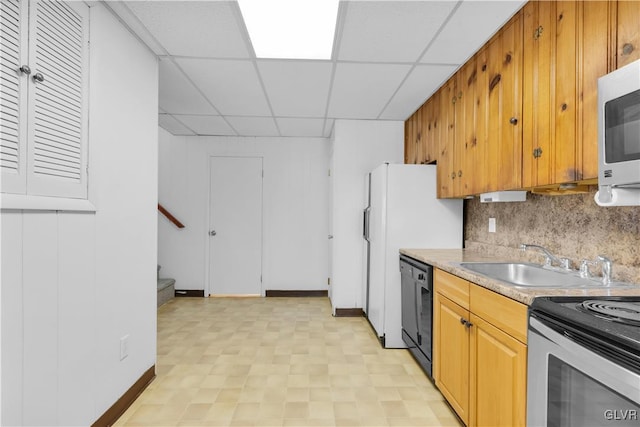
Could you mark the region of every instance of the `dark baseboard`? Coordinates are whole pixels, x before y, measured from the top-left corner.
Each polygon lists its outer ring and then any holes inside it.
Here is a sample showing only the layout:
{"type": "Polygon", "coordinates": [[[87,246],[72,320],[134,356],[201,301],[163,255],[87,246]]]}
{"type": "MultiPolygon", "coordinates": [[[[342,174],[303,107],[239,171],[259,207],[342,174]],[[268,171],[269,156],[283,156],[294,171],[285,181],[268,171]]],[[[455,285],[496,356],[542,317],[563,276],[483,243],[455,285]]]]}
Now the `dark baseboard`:
{"type": "Polygon", "coordinates": [[[175,290],[175,297],[204,297],[204,290],[186,290],[178,289],[180,290],[175,290]]]}
{"type": "Polygon", "coordinates": [[[362,308],[336,308],[335,311],[335,317],[360,317],[364,316],[364,312],[363,312],[362,308]]]}
{"type": "Polygon", "coordinates": [[[266,290],[265,295],[267,297],[328,297],[328,291],[324,290],[266,290]]]}
{"type": "Polygon", "coordinates": [[[93,423],[91,427],[108,427],[113,425],[131,405],[137,398],[147,387],[152,382],[155,377],[155,365],[154,365],[146,371],[100,418],[93,423]]]}

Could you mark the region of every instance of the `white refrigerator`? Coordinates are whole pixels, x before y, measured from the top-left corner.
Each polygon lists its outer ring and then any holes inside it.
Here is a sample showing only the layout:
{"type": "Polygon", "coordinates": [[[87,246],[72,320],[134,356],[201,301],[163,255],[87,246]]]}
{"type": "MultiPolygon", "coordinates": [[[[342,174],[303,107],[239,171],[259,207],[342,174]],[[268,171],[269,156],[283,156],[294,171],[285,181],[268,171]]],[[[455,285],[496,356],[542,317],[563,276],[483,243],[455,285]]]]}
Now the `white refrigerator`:
{"type": "Polygon", "coordinates": [[[389,348],[407,348],[402,339],[401,314],[401,289],[399,263],[399,248],[461,248],[463,243],[463,201],[458,199],[436,199],[436,165],[427,165],[382,164],[365,177],[366,198],[368,202],[363,215],[364,258],[363,311],[377,334],[383,346],[389,348]]]}

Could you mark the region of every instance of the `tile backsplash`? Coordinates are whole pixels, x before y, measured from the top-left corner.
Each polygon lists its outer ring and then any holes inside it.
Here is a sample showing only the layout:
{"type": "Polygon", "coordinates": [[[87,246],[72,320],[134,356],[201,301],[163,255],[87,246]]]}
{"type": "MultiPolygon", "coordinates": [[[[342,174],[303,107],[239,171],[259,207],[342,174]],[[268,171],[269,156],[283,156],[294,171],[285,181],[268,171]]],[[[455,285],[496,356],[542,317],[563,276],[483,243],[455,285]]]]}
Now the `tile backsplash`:
{"type": "MultiPolygon", "coordinates": [[[[541,245],[549,249],[553,254],[572,259],[574,269],[579,266],[581,260],[586,258],[592,260],[598,255],[608,256],[613,262],[613,279],[640,283],[640,207],[598,207],[594,201],[595,190],[585,194],[558,196],[545,196],[527,193],[527,202],[499,203],[481,203],[478,198],[465,201],[465,247],[500,256],[537,262],[541,262],[543,258],[535,253],[523,253],[517,250],[522,242],[541,245]],[[496,218],[496,233],[488,233],[489,218],[496,218]]],[[[600,267],[592,267],[592,272],[599,275],[600,267]]]]}

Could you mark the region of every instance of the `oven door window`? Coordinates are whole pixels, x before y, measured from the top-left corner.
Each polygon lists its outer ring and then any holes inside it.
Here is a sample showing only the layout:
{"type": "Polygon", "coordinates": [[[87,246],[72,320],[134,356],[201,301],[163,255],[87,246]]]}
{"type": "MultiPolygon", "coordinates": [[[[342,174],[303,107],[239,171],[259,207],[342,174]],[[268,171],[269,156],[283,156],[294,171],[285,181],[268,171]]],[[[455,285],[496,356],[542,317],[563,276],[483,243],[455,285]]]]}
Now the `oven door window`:
{"type": "Polygon", "coordinates": [[[553,355],[549,355],[548,366],[548,388],[547,427],[561,427],[615,426],[622,427],[630,426],[637,427],[640,423],[640,406],[632,402],[611,389],[553,355]]]}
{"type": "Polygon", "coordinates": [[[615,163],[640,159],[640,90],[638,90],[605,103],[605,158],[607,164],[615,163]]]}

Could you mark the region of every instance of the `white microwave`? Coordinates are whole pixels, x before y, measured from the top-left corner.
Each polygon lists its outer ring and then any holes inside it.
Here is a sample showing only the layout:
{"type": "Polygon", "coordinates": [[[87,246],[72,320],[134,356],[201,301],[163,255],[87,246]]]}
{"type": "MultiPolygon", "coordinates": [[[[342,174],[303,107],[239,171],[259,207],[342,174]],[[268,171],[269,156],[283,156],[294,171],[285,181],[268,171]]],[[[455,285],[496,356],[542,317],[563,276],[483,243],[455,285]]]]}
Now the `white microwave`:
{"type": "Polygon", "coordinates": [[[629,199],[626,203],[615,203],[615,205],[640,204],[640,59],[598,79],[598,146],[599,168],[598,176],[599,190],[595,201],[602,205],[610,204],[618,197],[629,199]]]}

